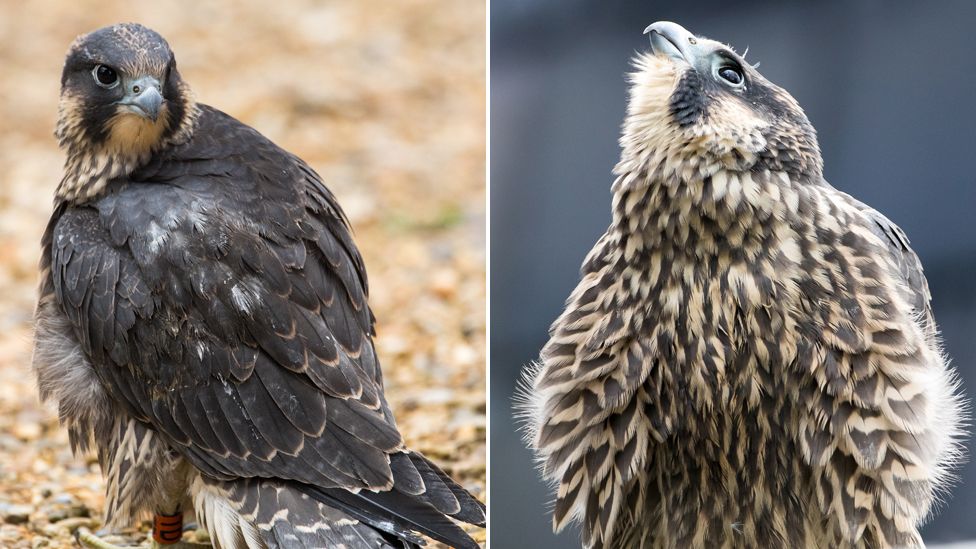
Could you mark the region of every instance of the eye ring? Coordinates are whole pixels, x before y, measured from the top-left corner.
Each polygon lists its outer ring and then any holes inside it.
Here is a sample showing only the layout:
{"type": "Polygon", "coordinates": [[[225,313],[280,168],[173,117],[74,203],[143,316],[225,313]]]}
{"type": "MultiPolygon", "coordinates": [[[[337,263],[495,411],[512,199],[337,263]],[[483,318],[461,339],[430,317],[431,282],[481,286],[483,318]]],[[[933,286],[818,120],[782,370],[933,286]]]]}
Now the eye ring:
{"type": "Polygon", "coordinates": [[[119,85],[120,80],[116,71],[112,68],[106,65],[98,64],[92,70],[92,75],[97,85],[106,89],[112,89],[119,85]]]}
{"type": "Polygon", "coordinates": [[[745,79],[744,75],[739,67],[732,65],[725,65],[717,67],[716,75],[728,85],[735,87],[741,87],[744,83],[745,79]]]}

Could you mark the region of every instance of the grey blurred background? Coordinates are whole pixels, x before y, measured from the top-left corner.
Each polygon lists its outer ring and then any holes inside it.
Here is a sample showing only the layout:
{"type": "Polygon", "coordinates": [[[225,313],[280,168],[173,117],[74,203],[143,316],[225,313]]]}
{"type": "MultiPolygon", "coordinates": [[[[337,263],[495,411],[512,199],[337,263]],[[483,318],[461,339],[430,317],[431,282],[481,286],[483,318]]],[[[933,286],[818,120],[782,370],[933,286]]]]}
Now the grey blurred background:
{"type": "MultiPolygon", "coordinates": [[[[898,223],[908,234],[925,267],[947,349],[971,399],[976,395],[976,108],[976,49],[971,28],[976,21],[976,3],[963,0],[919,3],[904,1],[793,2],[700,0],[693,2],[547,0],[492,0],[491,5],[491,458],[492,547],[500,548],[578,547],[576,531],[556,536],[550,533],[549,492],[541,483],[511,419],[511,397],[522,366],[534,359],[547,338],[547,329],[575,284],[583,257],[609,224],[610,172],[618,156],[617,140],[626,102],[625,74],[632,54],[649,46],[641,31],[654,20],[674,20],[694,32],[734,45],[741,53],[748,45],[750,62],[761,62],[760,72],[795,95],[819,133],[828,181],[871,205],[898,223]]],[[[971,457],[948,501],[923,532],[928,543],[976,538],[976,461],[971,457]]]]}

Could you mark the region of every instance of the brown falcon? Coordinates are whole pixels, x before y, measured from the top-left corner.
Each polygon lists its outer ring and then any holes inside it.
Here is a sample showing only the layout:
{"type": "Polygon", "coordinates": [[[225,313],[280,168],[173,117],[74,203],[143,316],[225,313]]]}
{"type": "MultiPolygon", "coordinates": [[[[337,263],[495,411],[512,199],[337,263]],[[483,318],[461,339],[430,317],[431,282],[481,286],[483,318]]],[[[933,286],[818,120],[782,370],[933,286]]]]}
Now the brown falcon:
{"type": "Polygon", "coordinates": [[[380,366],[373,346],[374,319],[367,303],[367,281],[363,263],[335,197],[305,162],[280,148],[253,129],[214,108],[196,103],[180,75],[168,44],[158,33],[137,24],[120,24],[79,37],[70,47],[63,71],[57,136],[67,157],[64,177],[56,192],[54,213],[44,236],[33,365],[42,398],[55,400],[75,451],[95,450],[107,481],[106,524],[115,529],[150,514],[170,530],[155,533],[158,543],[178,536],[181,515],[192,510],[218,547],[415,547],[427,536],[457,547],[478,547],[451,519],[484,525],[484,506],[425,457],[406,448],[384,396],[380,366]]]}
{"type": "Polygon", "coordinates": [[[958,455],[962,406],[956,379],[940,349],[923,271],[903,232],[884,216],[825,182],[815,131],[793,97],[763,77],[728,46],[693,35],[675,23],[661,22],[648,26],[652,50],[636,58],[612,196],[612,223],[584,262],[581,278],[527,382],[528,437],[546,478],[557,486],[553,523],[557,530],[578,519],[585,547],[724,548],[921,547],[919,529],[958,455]]]}

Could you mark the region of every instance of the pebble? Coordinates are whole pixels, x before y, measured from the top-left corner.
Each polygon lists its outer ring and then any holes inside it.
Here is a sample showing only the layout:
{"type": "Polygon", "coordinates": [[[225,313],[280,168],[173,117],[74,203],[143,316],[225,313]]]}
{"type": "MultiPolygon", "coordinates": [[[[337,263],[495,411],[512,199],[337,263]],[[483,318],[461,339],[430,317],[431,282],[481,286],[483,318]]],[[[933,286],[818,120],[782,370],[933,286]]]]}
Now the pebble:
{"type": "MultiPolygon", "coordinates": [[[[52,503],[60,504],[65,505],[73,505],[77,503],[77,498],[71,494],[66,493],[56,495],[52,499],[52,503]]],[[[49,493],[47,497],[49,497],[53,494],[49,493]]]]}
{"type": "Polygon", "coordinates": [[[446,300],[452,298],[456,294],[459,281],[457,271],[447,268],[441,268],[436,270],[431,274],[430,287],[433,292],[439,297],[446,300]]]}
{"type": "Polygon", "coordinates": [[[0,516],[6,524],[24,524],[28,521],[32,512],[31,506],[16,504],[4,504],[0,503],[0,516]]]}
{"type": "Polygon", "coordinates": [[[467,367],[474,366],[478,357],[478,353],[472,346],[465,344],[461,344],[454,347],[452,355],[454,363],[458,366],[467,367]]]}
{"type": "Polygon", "coordinates": [[[24,441],[30,441],[39,438],[43,431],[41,425],[36,422],[19,422],[14,424],[12,432],[16,437],[24,441]]]}
{"type": "Polygon", "coordinates": [[[82,517],[87,518],[91,515],[90,511],[85,505],[71,502],[69,503],[51,502],[43,505],[39,508],[40,513],[50,522],[55,523],[70,518],[82,517]]]}
{"type": "Polygon", "coordinates": [[[18,527],[10,525],[2,525],[0,528],[0,541],[9,542],[17,541],[23,538],[23,530],[18,527]]]}

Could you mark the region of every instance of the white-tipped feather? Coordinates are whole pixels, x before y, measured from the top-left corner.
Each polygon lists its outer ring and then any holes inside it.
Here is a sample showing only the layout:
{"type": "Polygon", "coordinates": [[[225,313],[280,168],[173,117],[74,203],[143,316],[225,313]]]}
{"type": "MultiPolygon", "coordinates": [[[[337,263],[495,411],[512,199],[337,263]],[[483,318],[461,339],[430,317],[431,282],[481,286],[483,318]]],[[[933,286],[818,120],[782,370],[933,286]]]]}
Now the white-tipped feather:
{"type": "MultiPolygon", "coordinates": [[[[825,183],[816,135],[793,98],[743,63],[747,86],[736,92],[699,87],[691,65],[664,55],[640,54],[636,59],[613,191],[611,227],[585,259],[583,277],[554,326],[540,361],[526,368],[515,395],[514,411],[544,478],[554,486],[553,525],[557,531],[576,519],[582,523],[584,546],[605,548],[785,546],[920,547],[918,527],[944,492],[961,457],[967,407],[959,395],[959,382],[940,350],[922,270],[901,231],[882,216],[825,183]]],[[[699,38],[703,51],[722,46],[699,38]]]]}
{"type": "Polygon", "coordinates": [[[217,487],[208,484],[198,477],[192,484],[191,489],[194,495],[193,502],[197,518],[201,525],[208,531],[215,549],[263,549],[267,547],[253,523],[240,515],[234,504],[227,499],[227,495],[217,487]]]}

